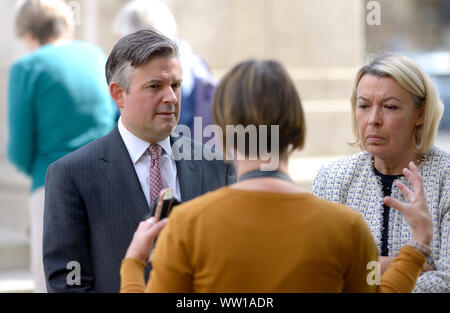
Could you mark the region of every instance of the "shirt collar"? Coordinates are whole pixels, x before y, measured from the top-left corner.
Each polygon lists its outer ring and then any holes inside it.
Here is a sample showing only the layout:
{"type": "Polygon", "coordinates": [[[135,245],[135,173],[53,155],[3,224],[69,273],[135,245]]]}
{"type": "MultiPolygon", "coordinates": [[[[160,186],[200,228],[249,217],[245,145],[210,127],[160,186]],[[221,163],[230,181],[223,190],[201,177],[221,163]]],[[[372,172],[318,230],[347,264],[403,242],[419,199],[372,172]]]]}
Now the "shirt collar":
{"type": "MultiPolygon", "coordinates": [[[[130,155],[131,160],[135,165],[147,150],[150,144],[150,143],[138,137],[124,127],[120,116],[118,123],[118,129],[121,136],[130,155]]],[[[169,158],[173,159],[169,136],[158,143],[169,157],[169,158]]]]}

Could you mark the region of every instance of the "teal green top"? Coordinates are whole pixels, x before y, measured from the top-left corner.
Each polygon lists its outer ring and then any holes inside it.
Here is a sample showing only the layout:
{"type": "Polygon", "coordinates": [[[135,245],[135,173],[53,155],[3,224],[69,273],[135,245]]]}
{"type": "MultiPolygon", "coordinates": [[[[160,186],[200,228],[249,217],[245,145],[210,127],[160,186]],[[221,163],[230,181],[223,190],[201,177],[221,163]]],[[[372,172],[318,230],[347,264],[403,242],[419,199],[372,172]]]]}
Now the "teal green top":
{"type": "Polygon", "coordinates": [[[45,45],[34,52],[22,58],[15,63],[10,70],[9,91],[9,131],[8,154],[9,159],[19,170],[32,178],[32,190],[44,185],[46,172],[49,165],[63,156],[79,148],[87,143],[105,135],[113,129],[117,110],[109,94],[104,68],[106,61],[105,55],[99,48],[89,43],[77,41],[72,41],[65,45],[45,45]]]}

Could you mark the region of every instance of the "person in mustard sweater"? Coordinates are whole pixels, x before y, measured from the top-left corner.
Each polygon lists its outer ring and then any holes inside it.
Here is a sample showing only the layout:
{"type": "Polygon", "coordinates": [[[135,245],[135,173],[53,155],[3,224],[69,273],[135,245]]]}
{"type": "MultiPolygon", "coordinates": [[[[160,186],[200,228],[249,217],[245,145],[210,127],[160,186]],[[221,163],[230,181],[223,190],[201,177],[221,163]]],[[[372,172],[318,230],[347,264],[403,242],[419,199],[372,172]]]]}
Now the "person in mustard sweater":
{"type": "Polygon", "coordinates": [[[168,218],[158,221],[154,218],[140,223],[121,265],[121,292],[411,292],[425,262],[433,234],[433,225],[423,193],[422,181],[415,164],[411,163],[404,173],[413,186],[413,190],[401,187],[410,202],[404,203],[389,197],[384,200],[402,213],[412,228],[412,240],[403,247],[398,256],[378,281],[376,272],[378,256],[377,248],[368,226],[360,214],[343,205],[320,199],[295,185],[288,175],[288,157],[292,151],[304,147],[305,125],[301,101],[292,81],[283,66],[276,61],[262,61],[251,60],[238,64],[224,76],[214,98],[214,113],[216,122],[226,136],[222,139],[224,147],[235,152],[238,182],[207,194],[175,207],[168,218]],[[153,268],[146,286],[144,279],[144,270],[154,239],[158,234],[152,262],[153,268]],[[256,136],[252,136],[250,126],[246,134],[226,132],[227,125],[255,126],[256,136]],[[237,141],[226,140],[230,136],[243,139],[244,146],[237,141]]]}

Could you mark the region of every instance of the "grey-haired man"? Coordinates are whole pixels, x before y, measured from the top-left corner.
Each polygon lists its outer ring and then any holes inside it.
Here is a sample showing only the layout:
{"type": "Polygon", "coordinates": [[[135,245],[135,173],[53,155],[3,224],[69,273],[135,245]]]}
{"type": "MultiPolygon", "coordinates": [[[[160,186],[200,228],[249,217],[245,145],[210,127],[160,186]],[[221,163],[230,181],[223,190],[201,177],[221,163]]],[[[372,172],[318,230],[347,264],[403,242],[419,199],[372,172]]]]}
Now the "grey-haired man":
{"type": "Polygon", "coordinates": [[[106,65],[106,75],[111,95],[122,113],[117,127],[108,135],[87,145],[52,164],[47,171],[44,219],[44,268],[49,292],[118,292],[120,285],[120,265],[137,225],[149,211],[149,206],[162,187],[171,187],[179,200],[186,201],[235,181],[235,167],[220,160],[186,160],[186,151],[182,151],[185,159],[180,159],[178,149],[172,149],[175,142],[191,149],[191,156],[194,150],[203,151],[201,145],[186,138],[171,135],[179,119],[180,105],[181,68],[178,58],[178,49],[176,43],[156,32],[147,30],[137,32],[123,38],[115,45],[106,65]]]}

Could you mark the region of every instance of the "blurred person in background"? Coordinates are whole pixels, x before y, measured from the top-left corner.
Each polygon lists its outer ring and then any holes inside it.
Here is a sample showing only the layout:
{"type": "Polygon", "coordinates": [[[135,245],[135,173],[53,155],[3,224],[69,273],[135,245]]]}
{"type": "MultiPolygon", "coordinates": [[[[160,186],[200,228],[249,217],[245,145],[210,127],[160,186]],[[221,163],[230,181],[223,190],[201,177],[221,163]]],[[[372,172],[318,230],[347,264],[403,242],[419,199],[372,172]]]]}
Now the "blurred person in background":
{"type": "Polygon", "coordinates": [[[322,198],[347,205],[363,215],[369,226],[380,253],[380,260],[382,272],[399,256],[400,250],[409,239],[414,230],[403,215],[396,210],[391,210],[399,200],[413,204],[419,201],[411,192],[405,192],[406,187],[411,188],[408,178],[408,173],[403,170],[414,161],[423,180],[423,190],[426,201],[426,208],[430,211],[434,226],[434,233],[430,254],[415,287],[415,292],[450,292],[450,155],[433,145],[443,111],[442,103],[431,80],[415,62],[401,54],[384,54],[377,57],[367,65],[362,67],[357,74],[351,99],[352,108],[353,128],[356,141],[363,151],[344,159],[336,161],[322,168],[313,182],[313,193],[322,198]]]}
{"type": "Polygon", "coordinates": [[[137,31],[146,29],[157,30],[167,37],[177,42],[180,49],[180,60],[183,73],[182,96],[182,106],[179,124],[188,126],[190,130],[192,139],[201,139],[204,144],[209,141],[211,137],[198,135],[194,138],[194,117],[202,117],[202,128],[198,128],[200,132],[208,125],[213,124],[212,112],[211,108],[214,91],[217,85],[217,80],[212,74],[203,59],[198,55],[193,52],[191,47],[185,40],[180,40],[177,36],[177,27],[175,19],[168,7],[159,0],[132,0],[122,7],[114,19],[113,30],[118,39],[124,36],[137,31]]]}
{"type": "Polygon", "coordinates": [[[72,40],[74,28],[73,13],[62,0],[23,0],[16,3],[15,18],[17,35],[23,39],[30,53],[14,63],[10,71],[8,100],[9,104],[9,131],[8,154],[9,159],[19,170],[32,178],[30,205],[31,266],[36,292],[46,292],[42,258],[42,242],[44,199],[44,184],[47,167],[56,160],[89,142],[105,135],[114,127],[116,110],[113,105],[104,76],[105,56],[99,48],[91,44],[72,40]]]}
{"type": "Polygon", "coordinates": [[[215,94],[213,111],[216,123],[224,133],[228,125],[260,126],[265,125],[278,126],[278,132],[274,130],[254,141],[247,137],[244,146],[229,141],[228,134],[223,139],[223,146],[234,151],[238,156],[236,163],[239,178],[237,183],[206,194],[174,208],[169,218],[158,221],[152,218],[139,224],[121,267],[121,292],[257,292],[410,292],[426,260],[427,250],[433,235],[433,224],[425,203],[420,176],[414,163],[408,165],[407,176],[414,189],[403,188],[404,193],[415,197],[416,201],[412,203],[395,202],[393,206],[402,212],[412,228],[412,241],[404,245],[397,258],[381,278],[381,285],[370,283],[368,265],[378,259],[377,248],[367,225],[361,215],[345,206],[320,199],[295,185],[288,173],[288,158],[292,151],[303,147],[305,138],[305,122],[301,102],[293,82],[282,65],[275,61],[260,61],[250,60],[237,65],[224,76],[215,94]],[[153,256],[153,268],[146,288],[144,279],[144,269],[155,237],[161,229],[153,256]],[[272,158],[278,165],[274,171],[262,171],[269,161],[253,147],[269,146],[272,158]]]}

